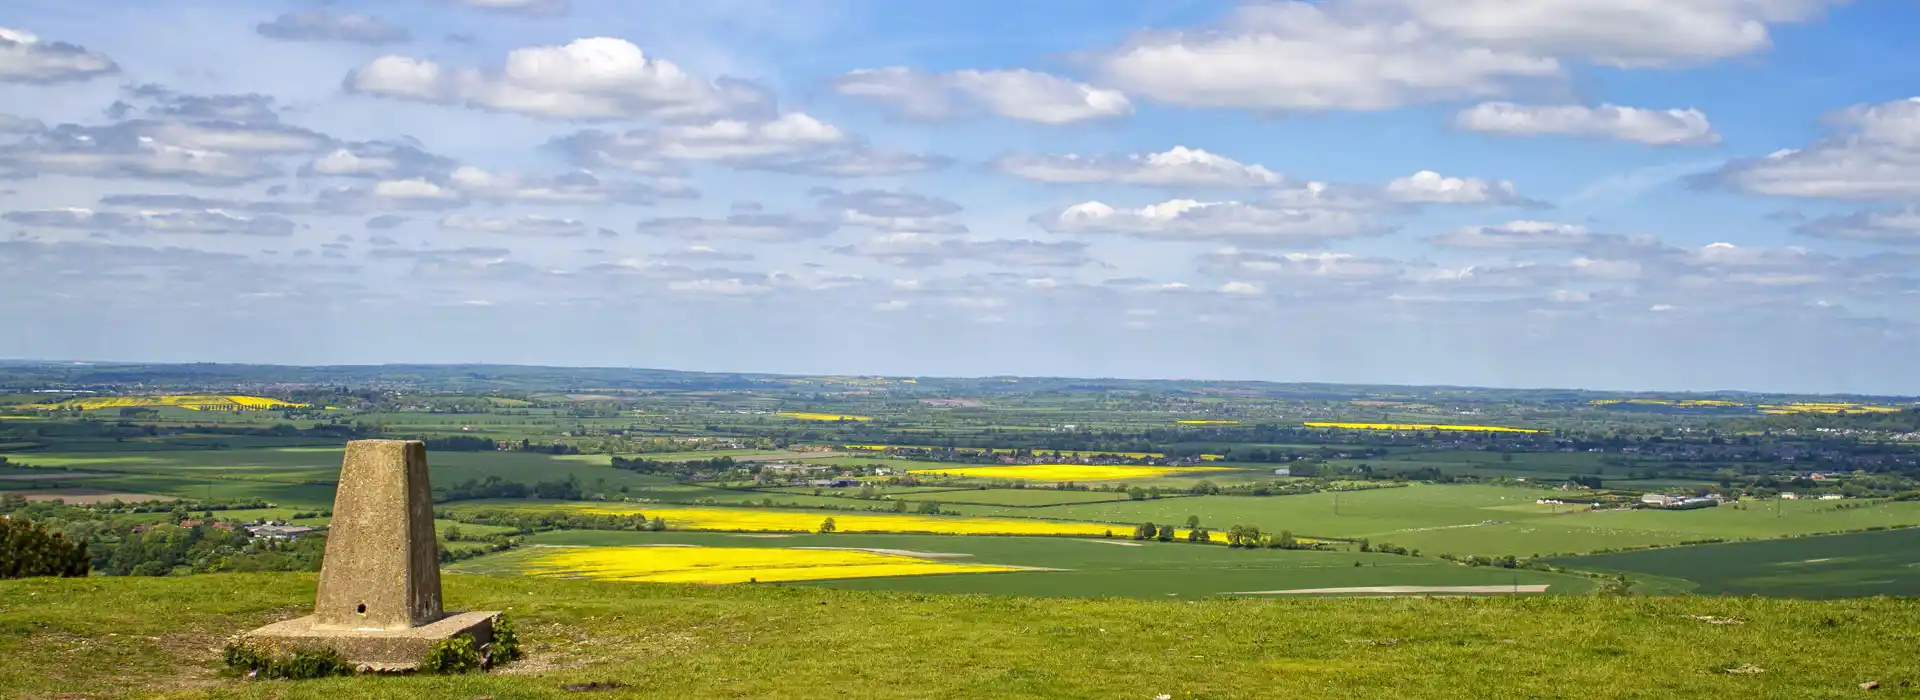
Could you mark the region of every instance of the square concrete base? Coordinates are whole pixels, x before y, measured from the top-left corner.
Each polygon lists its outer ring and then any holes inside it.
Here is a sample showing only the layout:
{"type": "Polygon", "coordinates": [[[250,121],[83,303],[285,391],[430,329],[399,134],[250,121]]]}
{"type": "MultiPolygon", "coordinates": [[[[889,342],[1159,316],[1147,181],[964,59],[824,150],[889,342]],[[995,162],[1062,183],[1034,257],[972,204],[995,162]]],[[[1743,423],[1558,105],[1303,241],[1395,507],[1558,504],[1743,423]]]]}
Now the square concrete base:
{"type": "Polygon", "coordinates": [[[472,635],[476,646],[490,642],[495,621],[500,614],[497,610],[452,614],[425,626],[393,630],[324,629],[314,627],[315,617],[309,616],[272,624],[246,633],[242,638],[244,643],[262,651],[283,655],[302,648],[331,648],[365,671],[390,672],[415,670],[435,643],[465,633],[472,635]]]}

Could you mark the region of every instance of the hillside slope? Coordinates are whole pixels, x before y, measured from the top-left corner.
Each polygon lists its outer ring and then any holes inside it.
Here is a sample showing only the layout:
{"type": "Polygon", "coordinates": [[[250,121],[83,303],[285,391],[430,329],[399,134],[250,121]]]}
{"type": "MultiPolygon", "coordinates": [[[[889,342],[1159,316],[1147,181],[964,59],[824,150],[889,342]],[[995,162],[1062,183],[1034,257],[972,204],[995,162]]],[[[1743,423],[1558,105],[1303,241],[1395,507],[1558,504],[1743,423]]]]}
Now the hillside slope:
{"type": "Polygon", "coordinates": [[[1858,683],[1879,680],[1885,697],[1920,697],[1920,616],[1910,598],[1818,602],[1736,598],[1538,598],[1152,601],[922,595],[761,586],[702,588],[449,574],[446,597],[454,609],[506,609],[517,619],[532,656],[501,673],[461,677],[356,678],[295,682],[251,682],[220,678],[214,665],[224,636],[305,612],[315,591],[312,574],[0,581],[0,694],[9,697],[535,698],[546,697],[934,698],[1053,697],[1090,698],[1583,698],[1818,698],[1862,695],[1858,683]],[[562,686],[598,681],[621,684],[612,691],[583,696],[562,686]]]}

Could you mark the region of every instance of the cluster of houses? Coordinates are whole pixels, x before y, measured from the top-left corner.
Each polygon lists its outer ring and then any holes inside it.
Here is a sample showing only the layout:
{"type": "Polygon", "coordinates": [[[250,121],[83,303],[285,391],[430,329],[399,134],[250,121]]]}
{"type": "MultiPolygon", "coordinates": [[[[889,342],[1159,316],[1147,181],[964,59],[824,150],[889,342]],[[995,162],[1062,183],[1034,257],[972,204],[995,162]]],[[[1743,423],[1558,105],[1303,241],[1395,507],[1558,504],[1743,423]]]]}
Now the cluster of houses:
{"type": "Polygon", "coordinates": [[[1724,502],[1734,500],[1717,494],[1709,494],[1705,496],[1693,496],[1649,493],[1641,496],[1641,504],[1646,507],[1668,509],[1686,509],[1718,506],[1724,502]]]}

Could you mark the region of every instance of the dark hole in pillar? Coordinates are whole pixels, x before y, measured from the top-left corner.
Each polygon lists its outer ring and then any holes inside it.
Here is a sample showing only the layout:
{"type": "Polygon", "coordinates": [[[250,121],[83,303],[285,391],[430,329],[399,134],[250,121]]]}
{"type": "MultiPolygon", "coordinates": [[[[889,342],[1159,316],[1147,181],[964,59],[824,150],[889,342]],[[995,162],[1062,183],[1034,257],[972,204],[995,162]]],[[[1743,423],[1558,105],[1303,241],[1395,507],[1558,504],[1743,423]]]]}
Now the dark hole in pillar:
{"type": "Polygon", "coordinates": [[[357,606],[357,613],[364,615],[366,612],[366,606],[364,603],[357,606]]]}

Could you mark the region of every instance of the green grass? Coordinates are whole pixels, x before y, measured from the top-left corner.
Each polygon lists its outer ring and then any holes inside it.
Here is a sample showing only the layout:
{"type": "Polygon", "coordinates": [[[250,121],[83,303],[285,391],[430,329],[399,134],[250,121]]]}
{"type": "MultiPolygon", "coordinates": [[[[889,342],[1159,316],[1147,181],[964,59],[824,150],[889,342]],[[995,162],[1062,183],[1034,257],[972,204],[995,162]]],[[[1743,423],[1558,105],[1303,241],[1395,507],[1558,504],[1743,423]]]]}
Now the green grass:
{"type": "MultiPolygon", "coordinates": [[[[1549,490],[1489,486],[1416,484],[1409,487],[1338,493],[1338,515],[1333,492],[1277,497],[1210,496],[1053,507],[1045,510],[1046,517],[1114,522],[1184,522],[1188,515],[1198,515],[1204,525],[1218,529],[1241,523],[1267,531],[1292,530],[1296,535],[1370,539],[1438,553],[1530,556],[1581,553],[1604,549],[1715,539],[1770,538],[1862,529],[1874,526],[1920,525],[1920,503],[1877,503],[1867,508],[1837,509],[1835,502],[1803,501],[1756,503],[1688,511],[1639,510],[1611,512],[1579,512],[1571,507],[1538,505],[1533,501],[1561,494],[1549,490]]],[[[1009,510],[967,511],[971,514],[1020,514],[1009,510]]]]}
{"type": "Polygon", "coordinates": [[[605,697],[864,698],[1267,698],[1741,698],[1782,699],[1856,697],[1861,681],[1880,680],[1890,698],[1911,694],[1899,682],[1915,680],[1910,602],[1883,599],[1824,602],[1754,599],[1542,597],[1362,600],[1073,600],[846,591],[810,586],[681,587],[448,574],[445,595],[451,609],[504,610],[516,618],[530,657],[504,672],[463,676],[359,677],[297,682],[253,682],[219,677],[215,670],[221,638],[306,612],[312,604],[315,578],[309,573],[147,578],[40,579],[0,582],[0,688],[11,697],[342,698],[571,698],[564,685],[608,680],[622,686],[605,697]],[[1689,615],[1735,618],[1743,624],[1707,625],[1689,615]],[[1746,666],[1762,673],[1727,673],[1746,666]]]}
{"type": "MultiPolygon", "coordinates": [[[[801,584],[853,589],[1050,596],[1205,597],[1238,592],[1341,587],[1403,585],[1433,586],[1545,584],[1551,593],[1585,593],[1594,587],[1592,579],[1570,575],[1462,566],[1434,559],[1363,553],[1231,549],[1224,546],[1157,542],[1117,544],[1113,541],[1049,537],[970,537],[933,535],[811,534],[777,538],[747,537],[725,533],[680,532],[648,533],[601,531],[559,531],[534,535],[524,541],[530,545],[567,546],[616,546],[646,544],[692,544],[714,547],[782,548],[787,547],[848,547],[970,554],[960,562],[1068,569],[1063,571],[938,575],[814,582],[801,584]]],[[[538,546],[461,562],[452,568],[460,571],[516,574],[544,553],[538,546]]]]}
{"type": "Polygon", "coordinates": [[[1557,559],[1554,564],[1575,568],[1618,572],[1637,577],[1646,576],[1657,583],[1680,582],[1680,589],[1705,594],[1759,595],[1810,598],[1829,598],[1886,595],[1913,596],[1920,588],[1920,528],[1813,537],[1686,547],[1557,559]]]}

